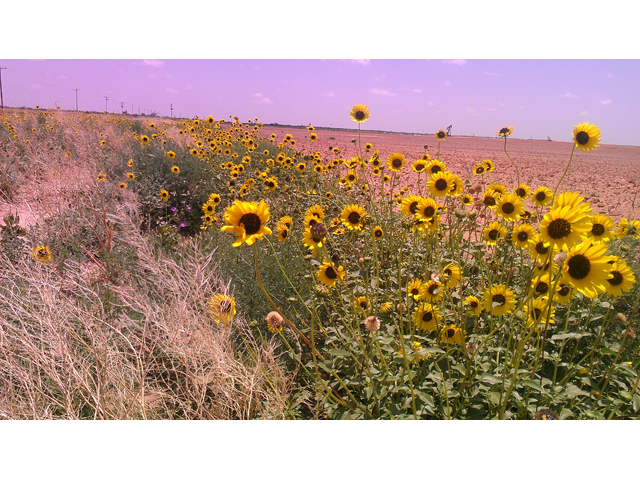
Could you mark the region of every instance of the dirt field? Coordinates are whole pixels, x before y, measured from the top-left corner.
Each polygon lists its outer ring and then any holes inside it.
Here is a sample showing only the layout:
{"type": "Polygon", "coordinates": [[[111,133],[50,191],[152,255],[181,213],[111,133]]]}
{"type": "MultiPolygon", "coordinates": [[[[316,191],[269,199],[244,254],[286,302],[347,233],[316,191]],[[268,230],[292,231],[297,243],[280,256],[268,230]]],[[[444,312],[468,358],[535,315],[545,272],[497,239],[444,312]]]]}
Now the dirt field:
{"type": "MultiPolygon", "coordinates": [[[[570,168],[557,191],[580,191],[592,205],[594,213],[606,213],[616,222],[622,217],[640,219],[640,147],[601,144],[595,151],[585,152],[576,149],[570,168]]],[[[511,189],[516,187],[515,169],[504,152],[504,140],[500,138],[462,137],[450,136],[441,142],[440,158],[450,171],[477,184],[481,178],[470,174],[472,167],[480,161],[491,158],[497,169],[484,177],[487,182],[501,182],[511,189]]],[[[520,170],[520,180],[534,189],[542,185],[554,189],[568,163],[573,143],[536,140],[524,140],[509,138],[507,142],[507,150],[520,170]]],[[[379,148],[381,158],[385,161],[389,154],[396,152],[403,153],[409,162],[420,158],[425,151],[435,158],[438,148],[438,142],[433,135],[422,135],[370,133],[363,129],[361,135],[362,146],[367,142],[372,143],[374,150],[379,148]]],[[[344,158],[355,156],[357,151],[351,140],[359,138],[357,132],[349,131],[317,129],[318,141],[311,144],[312,150],[328,153],[329,147],[339,147],[344,158]]],[[[276,132],[280,141],[286,133],[291,133],[297,142],[296,149],[308,148],[307,129],[300,128],[264,126],[260,133],[266,136],[276,132]]],[[[410,186],[415,173],[410,168],[404,168],[410,186]]]]}

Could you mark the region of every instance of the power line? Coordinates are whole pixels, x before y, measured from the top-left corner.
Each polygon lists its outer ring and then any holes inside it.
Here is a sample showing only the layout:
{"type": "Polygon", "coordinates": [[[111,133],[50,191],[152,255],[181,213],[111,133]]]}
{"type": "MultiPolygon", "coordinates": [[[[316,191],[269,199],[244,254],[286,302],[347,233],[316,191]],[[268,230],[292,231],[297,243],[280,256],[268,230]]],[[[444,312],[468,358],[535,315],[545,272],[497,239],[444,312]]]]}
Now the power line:
{"type": "Polygon", "coordinates": [[[4,108],[3,98],[2,89],[1,72],[3,69],[7,69],[7,67],[0,67],[0,108],[4,108]]]}

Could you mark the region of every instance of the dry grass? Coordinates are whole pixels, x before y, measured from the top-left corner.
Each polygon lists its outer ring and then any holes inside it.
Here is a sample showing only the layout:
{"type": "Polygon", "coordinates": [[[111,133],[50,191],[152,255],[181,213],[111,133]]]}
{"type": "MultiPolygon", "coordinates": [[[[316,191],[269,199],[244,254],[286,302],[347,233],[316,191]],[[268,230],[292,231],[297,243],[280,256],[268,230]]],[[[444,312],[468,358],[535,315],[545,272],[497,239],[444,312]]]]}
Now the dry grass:
{"type": "MultiPolygon", "coordinates": [[[[24,173],[14,199],[5,205],[0,217],[18,211],[22,225],[41,235],[38,244],[56,236],[76,239],[79,225],[92,224],[100,252],[79,243],[89,260],[68,259],[44,265],[33,262],[25,251],[21,260],[0,250],[0,419],[222,419],[285,418],[293,380],[284,373],[270,343],[260,348],[239,314],[231,326],[212,323],[206,313],[206,303],[213,293],[224,292],[229,286],[217,277],[213,249],[205,256],[195,240],[185,242],[171,259],[157,247],[157,238],[141,234],[134,194],[126,191],[122,201],[101,203],[92,191],[101,160],[96,133],[112,127],[96,126],[95,131],[79,129],[73,136],[74,155],[68,158],[60,148],[41,148],[30,153],[31,174],[24,173]],[[81,217],[81,223],[68,222],[70,212],[81,217]],[[113,265],[109,259],[120,255],[113,265]]],[[[57,124],[69,136],[72,129],[71,120],[60,117],[57,124]]]]}

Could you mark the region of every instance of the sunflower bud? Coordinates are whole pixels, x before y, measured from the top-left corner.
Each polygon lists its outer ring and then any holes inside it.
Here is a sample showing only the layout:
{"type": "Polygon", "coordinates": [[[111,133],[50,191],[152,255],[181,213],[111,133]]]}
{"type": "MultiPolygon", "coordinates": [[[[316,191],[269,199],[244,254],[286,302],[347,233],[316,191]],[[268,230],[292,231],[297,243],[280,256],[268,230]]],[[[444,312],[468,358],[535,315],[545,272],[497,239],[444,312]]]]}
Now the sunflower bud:
{"type": "Polygon", "coordinates": [[[315,223],[310,227],[310,231],[312,238],[315,242],[321,242],[325,238],[327,233],[327,229],[324,223],[315,223]]]}
{"type": "Polygon", "coordinates": [[[268,326],[269,330],[274,333],[281,331],[284,321],[282,316],[277,312],[273,311],[268,314],[266,319],[268,326]]]}

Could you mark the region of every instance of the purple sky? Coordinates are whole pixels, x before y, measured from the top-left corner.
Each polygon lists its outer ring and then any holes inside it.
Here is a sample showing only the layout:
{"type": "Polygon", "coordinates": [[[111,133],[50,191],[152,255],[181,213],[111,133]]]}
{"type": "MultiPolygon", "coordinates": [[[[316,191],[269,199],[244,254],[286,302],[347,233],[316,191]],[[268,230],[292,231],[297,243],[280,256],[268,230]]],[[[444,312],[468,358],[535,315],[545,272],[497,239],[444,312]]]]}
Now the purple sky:
{"type": "Polygon", "coordinates": [[[640,60],[275,60],[0,60],[5,106],[30,106],[75,108],[75,88],[79,88],[78,103],[81,110],[109,111],[120,113],[122,108],[135,113],[156,111],[158,115],[169,116],[172,103],[174,116],[190,117],[212,115],[217,119],[237,115],[242,122],[257,117],[265,123],[343,127],[355,128],[347,113],[355,103],[368,105],[372,115],[362,128],[407,132],[432,133],[453,124],[452,134],[491,136],[504,125],[514,126],[513,138],[570,140],[573,127],[580,122],[595,123],[602,131],[603,143],[640,145],[640,60]]]}

